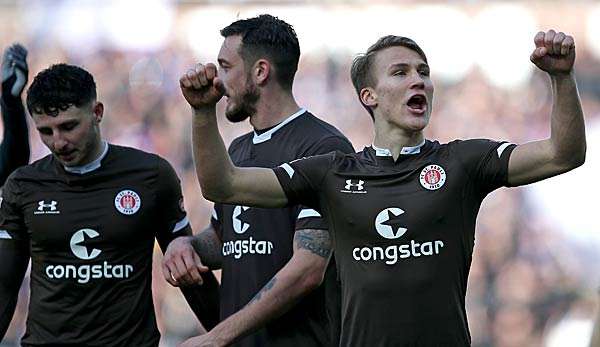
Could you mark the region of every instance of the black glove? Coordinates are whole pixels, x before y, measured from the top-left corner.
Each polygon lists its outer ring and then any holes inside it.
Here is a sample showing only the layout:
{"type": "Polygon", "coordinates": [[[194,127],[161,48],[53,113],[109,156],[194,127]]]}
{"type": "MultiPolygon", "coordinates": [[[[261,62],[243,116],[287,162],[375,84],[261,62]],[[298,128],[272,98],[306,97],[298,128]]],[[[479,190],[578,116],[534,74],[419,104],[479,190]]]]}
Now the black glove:
{"type": "Polygon", "coordinates": [[[28,75],[28,68],[26,60],[27,55],[27,51],[21,44],[15,43],[4,51],[1,66],[1,74],[3,97],[4,98],[8,97],[9,95],[15,98],[20,98],[24,88],[27,83],[28,75]]]}

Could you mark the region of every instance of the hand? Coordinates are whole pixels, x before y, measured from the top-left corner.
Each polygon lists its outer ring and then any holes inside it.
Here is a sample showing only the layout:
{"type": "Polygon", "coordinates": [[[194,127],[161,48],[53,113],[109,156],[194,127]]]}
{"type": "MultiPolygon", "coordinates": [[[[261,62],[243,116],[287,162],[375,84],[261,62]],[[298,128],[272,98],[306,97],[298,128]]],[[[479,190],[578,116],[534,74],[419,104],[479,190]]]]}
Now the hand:
{"type": "Polygon", "coordinates": [[[27,51],[21,44],[15,43],[4,51],[1,67],[3,93],[9,94],[15,97],[20,97],[21,94],[27,82],[28,76],[28,68],[26,60],[27,55],[27,51]]]}
{"type": "Polygon", "coordinates": [[[200,273],[209,271],[209,268],[203,265],[198,255],[191,244],[192,236],[183,236],[175,239],[169,244],[163,258],[162,265],[163,274],[166,281],[176,287],[183,285],[191,285],[204,283],[200,273]]]}
{"type": "Polygon", "coordinates": [[[560,32],[556,33],[553,29],[546,32],[538,32],[534,38],[534,42],[536,47],[530,57],[531,61],[540,69],[552,75],[569,74],[573,69],[575,58],[575,46],[573,37],[560,32]]]}
{"type": "Polygon", "coordinates": [[[190,338],[177,346],[179,347],[219,347],[227,345],[220,342],[209,333],[202,335],[190,338]]]}
{"type": "Polygon", "coordinates": [[[197,64],[194,69],[190,69],[187,73],[180,78],[180,86],[183,95],[188,103],[195,109],[206,107],[213,107],[221,99],[225,92],[225,88],[223,83],[217,76],[217,70],[215,65],[211,63],[207,64],[208,65],[197,64]]]}

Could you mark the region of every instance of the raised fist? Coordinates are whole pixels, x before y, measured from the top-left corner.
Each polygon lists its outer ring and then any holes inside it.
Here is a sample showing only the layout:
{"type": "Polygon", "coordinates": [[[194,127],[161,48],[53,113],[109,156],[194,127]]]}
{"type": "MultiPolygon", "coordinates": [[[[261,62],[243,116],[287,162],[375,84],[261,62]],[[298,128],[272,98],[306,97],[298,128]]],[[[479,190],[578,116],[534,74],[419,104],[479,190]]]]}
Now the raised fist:
{"type": "Polygon", "coordinates": [[[217,76],[217,69],[215,65],[211,63],[205,65],[201,64],[197,64],[194,69],[187,70],[189,71],[180,78],[180,85],[182,93],[186,100],[192,107],[196,109],[209,106],[213,106],[221,99],[225,92],[225,88],[223,83],[217,76]]]}
{"type": "Polygon", "coordinates": [[[3,91],[6,97],[9,93],[14,97],[20,97],[21,94],[27,82],[28,76],[28,68],[26,60],[27,55],[27,51],[21,44],[15,43],[4,51],[1,66],[1,76],[3,91]]]}
{"type": "Polygon", "coordinates": [[[540,69],[552,75],[567,74],[572,71],[575,59],[575,46],[573,37],[560,32],[556,33],[553,29],[546,32],[538,32],[534,38],[535,48],[530,58],[533,63],[540,69]]]}

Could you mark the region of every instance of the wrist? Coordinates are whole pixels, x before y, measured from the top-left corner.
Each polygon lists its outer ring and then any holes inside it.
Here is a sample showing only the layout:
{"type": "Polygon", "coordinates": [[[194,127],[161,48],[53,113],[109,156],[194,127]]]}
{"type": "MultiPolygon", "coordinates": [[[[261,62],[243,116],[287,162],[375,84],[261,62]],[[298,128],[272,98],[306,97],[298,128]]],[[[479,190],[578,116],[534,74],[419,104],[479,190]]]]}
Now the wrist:
{"type": "Polygon", "coordinates": [[[575,75],[574,73],[574,69],[571,69],[571,70],[567,72],[557,73],[548,73],[551,79],[559,81],[562,80],[570,79],[574,79],[575,75]]]}
{"type": "Polygon", "coordinates": [[[206,334],[210,336],[210,341],[213,342],[214,346],[220,347],[222,346],[224,347],[229,345],[233,342],[233,338],[226,333],[227,332],[222,329],[221,330],[219,325],[218,325],[206,334]]]}

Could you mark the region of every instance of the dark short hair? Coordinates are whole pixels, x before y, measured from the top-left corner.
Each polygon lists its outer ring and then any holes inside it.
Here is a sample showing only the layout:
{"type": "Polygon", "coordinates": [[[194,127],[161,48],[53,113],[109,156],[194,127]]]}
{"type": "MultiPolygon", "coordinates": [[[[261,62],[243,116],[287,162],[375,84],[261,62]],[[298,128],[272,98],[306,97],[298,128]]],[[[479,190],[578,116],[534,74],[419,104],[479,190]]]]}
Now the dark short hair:
{"type": "Polygon", "coordinates": [[[219,31],[224,38],[231,36],[240,35],[242,44],[239,52],[247,66],[252,64],[262,57],[266,57],[275,66],[275,77],[280,86],[291,89],[297,68],[300,55],[300,49],[298,39],[292,26],[279,18],[267,14],[263,14],[256,17],[236,21],[219,31]]]}
{"type": "Polygon", "coordinates": [[[371,70],[376,53],[384,49],[391,47],[400,46],[405,47],[414,51],[427,63],[427,59],[424,51],[420,48],[416,42],[409,38],[400,36],[390,35],[382,37],[374,44],[369,47],[366,53],[361,54],[354,58],[351,68],[351,78],[355,89],[359,96],[359,100],[369,113],[373,119],[374,117],[373,112],[371,108],[363,104],[360,98],[360,93],[362,89],[368,86],[372,86],[377,82],[371,70]]]}
{"type": "Polygon", "coordinates": [[[67,110],[70,106],[81,107],[96,99],[96,85],[92,75],[84,69],[76,66],[65,64],[55,64],[37,74],[27,92],[26,104],[30,114],[47,114],[51,116],[57,116],[59,112],[67,110]]]}

